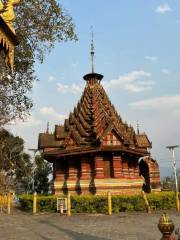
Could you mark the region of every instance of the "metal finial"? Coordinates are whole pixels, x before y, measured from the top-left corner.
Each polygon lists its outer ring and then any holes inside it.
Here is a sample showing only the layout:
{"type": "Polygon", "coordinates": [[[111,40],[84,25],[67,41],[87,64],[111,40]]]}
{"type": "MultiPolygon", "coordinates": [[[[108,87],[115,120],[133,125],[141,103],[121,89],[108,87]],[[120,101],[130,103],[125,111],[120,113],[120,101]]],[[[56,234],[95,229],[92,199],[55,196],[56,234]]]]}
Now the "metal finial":
{"type": "Polygon", "coordinates": [[[47,122],[47,126],[46,133],[49,133],[49,122],[47,122]]]}
{"type": "Polygon", "coordinates": [[[91,55],[92,69],[92,73],[94,73],[94,53],[95,55],[94,48],[94,37],[93,26],[91,26],[91,39],[92,37],[91,42],[91,49],[90,53],[91,55]]]}
{"type": "Polygon", "coordinates": [[[137,119],[137,134],[139,134],[140,133],[139,128],[139,121],[137,119]]]}

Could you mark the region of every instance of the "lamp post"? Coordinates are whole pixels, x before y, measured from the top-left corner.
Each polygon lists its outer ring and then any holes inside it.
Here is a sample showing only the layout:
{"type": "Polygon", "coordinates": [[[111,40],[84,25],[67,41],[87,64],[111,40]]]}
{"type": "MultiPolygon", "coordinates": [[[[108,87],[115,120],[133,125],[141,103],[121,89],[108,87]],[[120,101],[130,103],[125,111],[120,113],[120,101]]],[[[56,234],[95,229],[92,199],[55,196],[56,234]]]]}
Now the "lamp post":
{"type": "Polygon", "coordinates": [[[171,146],[168,146],[165,148],[169,149],[169,150],[172,154],[172,159],[174,174],[175,180],[176,196],[176,208],[178,212],[180,208],[179,199],[178,192],[179,194],[178,185],[177,175],[176,166],[176,162],[174,149],[179,147],[179,145],[175,145],[171,146]]]}
{"type": "Polygon", "coordinates": [[[33,152],[33,168],[32,175],[33,173],[32,184],[32,190],[34,194],[35,186],[34,181],[35,183],[34,179],[35,169],[35,156],[38,151],[38,149],[35,149],[31,148],[33,149],[27,149],[32,152],[33,152]]]}

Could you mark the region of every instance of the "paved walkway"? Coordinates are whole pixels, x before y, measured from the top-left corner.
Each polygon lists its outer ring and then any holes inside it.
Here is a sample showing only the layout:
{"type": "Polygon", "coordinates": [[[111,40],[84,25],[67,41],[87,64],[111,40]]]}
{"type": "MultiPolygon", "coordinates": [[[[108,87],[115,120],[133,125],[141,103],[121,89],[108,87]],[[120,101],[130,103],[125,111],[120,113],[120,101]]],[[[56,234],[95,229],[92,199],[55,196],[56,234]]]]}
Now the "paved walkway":
{"type": "MultiPolygon", "coordinates": [[[[32,216],[32,215],[20,212],[14,212],[10,215],[0,213],[0,239],[5,240],[14,240],[12,239],[20,240],[111,240],[109,239],[118,240],[160,240],[161,236],[157,228],[157,224],[161,214],[160,212],[155,214],[154,213],[149,215],[145,213],[122,213],[110,216],[104,215],[74,215],[70,217],[65,216],[61,216],[58,214],[47,214],[32,216]]],[[[173,211],[169,211],[168,213],[176,225],[176,227],[180,227],[180,213],[173,211]]]]}

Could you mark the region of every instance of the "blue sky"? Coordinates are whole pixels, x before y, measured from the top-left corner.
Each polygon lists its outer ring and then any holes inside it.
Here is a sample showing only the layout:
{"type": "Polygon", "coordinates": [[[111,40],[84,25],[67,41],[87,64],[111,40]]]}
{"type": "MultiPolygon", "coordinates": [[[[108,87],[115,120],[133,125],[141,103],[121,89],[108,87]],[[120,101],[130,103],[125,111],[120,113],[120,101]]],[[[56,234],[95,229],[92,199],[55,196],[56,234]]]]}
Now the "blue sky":
{"type": "MultiPolygon", "coordinates": [[[[62,123],[64,119],[73,109],[80,97],[84,84],[82,76],[90,71],[90,27],[92,24],[94,28],[95,56],[95,66],[96,72],[103,74],[104,78],[102,82],[112,102],[124,120],[136,128],[136,122],[139,121],[141,132],[146,132],[153,144],[152,154],[158,161],[161,166],[171,166],[170,161],[170,155],[165,146],[171,144],[180,144],[180,70],[179,66],[180,62],[180,1],[176,0],[166,1],[153,0],[149,1],[141,0],[114,0],[110,1],[98,0],[85,1],[64,0],[59,2],[71,15],[76,25],[76,30],[78,37],[78,42],[57,43],[55,48],[47,57],[42,65],[37,64],[37,73],[40,81],[34,85],[32,93],[34,104],[32,115],[23,123],[18,122],[14,125],[9,127],[16,134],[20,135],[25,139],[27,148],[37,147],[38,133],[46,130],[47,121],[49,121],[52,132],[55,124],[62,123]]],[[[176,152],[177,163],[180,168],[180,147],[176,152]]]]}

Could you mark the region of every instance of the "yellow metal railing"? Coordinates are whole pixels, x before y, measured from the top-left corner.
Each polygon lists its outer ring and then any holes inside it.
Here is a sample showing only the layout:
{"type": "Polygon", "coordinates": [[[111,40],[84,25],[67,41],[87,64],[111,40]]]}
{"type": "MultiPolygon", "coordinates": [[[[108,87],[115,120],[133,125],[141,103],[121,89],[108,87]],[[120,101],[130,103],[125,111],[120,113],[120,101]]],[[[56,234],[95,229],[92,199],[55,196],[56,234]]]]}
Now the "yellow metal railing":
{"type": "Polygon", "coordinates": [[[10,214],[11,206],[11,195],[9,192],[8,194],[2,195],[0,195],[0,209],[1,213],[4,212],[8,212],[6,213],[10,214]]]}

